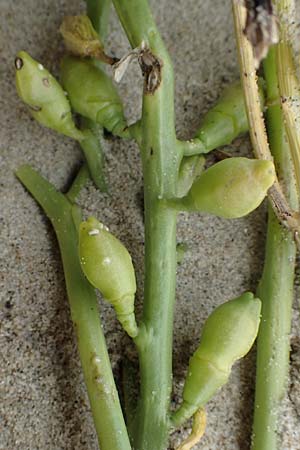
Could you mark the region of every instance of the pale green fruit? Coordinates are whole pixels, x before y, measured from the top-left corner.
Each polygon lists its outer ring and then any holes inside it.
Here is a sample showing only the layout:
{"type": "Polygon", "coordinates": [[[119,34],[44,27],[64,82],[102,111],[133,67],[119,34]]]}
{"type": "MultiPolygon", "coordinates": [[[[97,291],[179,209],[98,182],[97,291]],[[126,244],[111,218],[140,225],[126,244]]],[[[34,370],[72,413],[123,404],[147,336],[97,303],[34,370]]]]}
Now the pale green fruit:
{"type": "Polygon", "coordinates": [[[104,297],[114,308],[118,318],[124,328],[130,336],[136,336],[137,330],[134,313],[134,300],[136,289],[135,273],[131,257],[125,246],[114,236],[109,232],[107,228],[96,219],[91,216],[86,222],[82,222],[79,229],[79,252],[81,267],[85,275],[91,284],[100,291],[104,297]]]}
{"type": "Polygon", "coordinates": [[[83,138],[82,133],[76,128],[72,117],[70,104],[63,89],[57,81],[43,65],[36,61],[26,52],[20,51],[15,59],[16,77],[16,85],[18,94],[23,101],[29,108],[33,118],[43,125],[56,131],[79,140],[83,138]]]}
{"type": "Polygon", "coordinates": [[[258,207],[265,197],[269,188],[271,187],[275,180],[275,170],[273,162],[268,160],[258,160],[239,157],[227,159],[217,163],[202,173],[198,179],[193,184],[187,196],[183,199],[183,203],[187,209],[206,212],[218,216],[226,218],[238,218],[246,215],[258,207]]]}
{"type": "Polygon", "coordinates": [[[116,134],[122,132],[127,127],[123,112],[123,106],[117,91],[110,78],[101,69],[97,67],[91,61],[69,56],[62,59],[61,67],[61,77],[62,83],[68,94],[73,109],[78,113],[100,124],[108,130],[116,134]]]}
{"type": "Polygon", "coordinates": [[[239,297],[229,301],[216,308],[208,318],[204,325],[199,347],[190,360],[187,377],[184,388],[183,396],[184,402],[191,405],[195,405],[195,409],[203,406],[228,379],[234,362],[246,355],[252,347],[257,335],[260,321],[261,301],[248,292],[239,297]]]}

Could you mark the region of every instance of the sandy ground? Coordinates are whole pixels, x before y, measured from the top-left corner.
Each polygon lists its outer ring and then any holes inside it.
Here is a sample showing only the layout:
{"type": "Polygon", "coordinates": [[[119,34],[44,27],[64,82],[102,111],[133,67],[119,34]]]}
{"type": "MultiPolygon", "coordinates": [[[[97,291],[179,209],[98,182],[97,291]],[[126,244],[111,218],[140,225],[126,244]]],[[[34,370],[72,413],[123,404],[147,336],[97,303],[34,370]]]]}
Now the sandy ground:
{"type": "MultiPolygon", "coordinates": [[[[64,15],[79,13],[85,7],[80,1],[50,0],[0,0],[0,38],[1,46],[0,89],[1,140],[0,169],[1,173],[0,254],[1,287],[0,360],[0,450],[94,450],[98,448],[82,377],[67,301],[59,252],[52,228],[36,204],[14,177],[14,170],[22,163],[29,162],[59,188],[65,189],[83,159],[76,143],[41,127],[31,119],[26,109],[17,97],[14,84],[14,56],[19,49],[27,50],[57,75],[58,56],[62,53],[61,41],[57,30],[64,15]]],[[[255,290],[262,269],[266,223],[266,205],[247,217],[239,220],[229,221],[202,215],[179,215],[178,240],[188,245],[187,255],[179,267],[174,342],[174,402],[179,400],[189,356],[196,347],[204,320],[214,307],[246,290],[255,290]]],[[[229,0],[220,0],[197,2],[193,0],[152,0],[151,5],[174,62],[176,79],[176,108],[178,137],[191,138],[202,116],[215,101],[225,85],[238,78],[238,71],[229,0]]],[[[79,199],[86,213],[97,215],[129,248],[137,269],[139,304],[142,290],[143,226],[141,207],[142,183],[140,160],[136,144],[116,140],[106,143],[107,174],[111,196],[99,194],[90,182],[79,199]]],[[[230,381],[207,406],[208,420],[207,431],[198,449],[249,450],[253,404],[255,350],[235,366],[230,381]]],[[[294,305],[295,324],[292,339],[292,381],[284,408],[281,427],[283,443],[280,450],[300,450],[300,414],[299,391],[300,350],[298,304],[294,305]]],[[[121,356],[128,345],[110,307],[100,301],[105,332],[114,370],[118,377],[121,356]]],[[[126,103],[126,113],[132,120],[139,115],[141,100],[141,82],[138,70],[132,67],[121,86],[121,91],[126,103]]],[[[128,44],[114,16],[108,46],[119,57],[128,49],[128,44]]],[[[230,148],[238,154],[247,154],[249,147],[248,138],[240,138],[230,148]]],[[[187,429],[172,437],[170,449],[187,433],[187,429]]]]}

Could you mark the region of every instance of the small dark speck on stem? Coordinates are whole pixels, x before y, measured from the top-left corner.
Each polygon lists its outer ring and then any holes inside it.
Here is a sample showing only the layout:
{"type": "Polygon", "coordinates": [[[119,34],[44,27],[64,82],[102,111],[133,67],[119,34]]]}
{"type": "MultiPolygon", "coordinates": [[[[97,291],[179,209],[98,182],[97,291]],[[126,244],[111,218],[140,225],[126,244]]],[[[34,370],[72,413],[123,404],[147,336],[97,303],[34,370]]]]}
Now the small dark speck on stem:
{"type": "Polygon", "coordinates": [[[48,78],[43,78],[43,80],[42,81],[44,86],[46,87],[50,87],[50,83],[48,78]]]}
{"type": "Polygon", "coordinates": [[[28,105],[29,108],[34,111],[37,112],[41,111],[43,109],[39,106],[35,105],[28,105]]]}

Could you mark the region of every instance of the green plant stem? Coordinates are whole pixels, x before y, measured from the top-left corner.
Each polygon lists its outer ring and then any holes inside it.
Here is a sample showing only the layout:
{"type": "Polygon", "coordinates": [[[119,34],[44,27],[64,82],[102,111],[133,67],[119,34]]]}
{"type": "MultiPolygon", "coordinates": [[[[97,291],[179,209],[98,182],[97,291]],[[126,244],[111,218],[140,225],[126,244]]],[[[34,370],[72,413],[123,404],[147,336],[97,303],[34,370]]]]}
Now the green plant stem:
{"type": "Polygon", "coordinates": [[[81,190],[86,184],[90,179],[89,175],[89,171],[87,165],[83,164],[80,168],[69,190],[65,195],[70,202],[74,203],[80,193],[81,190]]]}
{"type": "Polygon", "coordinates": [[[142,142],[141,125],[141,120],[139,120],[134,123],[130,125],[129,124],[128,130],[129,136],[136,141],[136,142],[140,147],[142,142]]]}
{"type": "MultiPolygon", "coordinates": [[[[84,133],[85,139],[81,140],[79,143],[86,159],[92,179],[99,190],[103,192],[107,192],[107,187],[104,175],[104,155],[102,146],[103,130],[102,126],[85,117],[80,117],[81,131],[84,133]]],[[[95,29],[98,33],[103,46],[108,32],[109,19],[111,8],[111,0],[86,0],[86,4],[87,14],[91,21],[95,29]]],[[[93,64],[102,68],[103,64],[95,59],[93,64]]]]}
{"type": "Polygon", "coordinates": [[[295,259],[295,246],[292,235],[280,225],[271,208],[269,210],[268,231],[264,271],[257,293],[262,301],[262,319],[257,342],[257,359],[255,405],[252,444],[252,450],[274,450],[281,448],[278,444],[278,420],[280,412],[280,405],[286,392],[289,360],[289,336],[291,324],[291,316],[293,296],[294,269],[295,259]]]}
{"type": "Polygon", "coordinates": [[[164,199],[175,197],[176,193],[178,172],[182,154],[177,148],[174,120],[174,81],[172,64],[154,22],[146,0],[135,0],[128,2],[114,0],[113,2],[121,22],[133,48],[141,46],[142,42],[153,59],[161,65],[161,82],[150,94],[145,81],[141,125],[141,150],[144,180],[145,216],[145,275],[143,316],[139,335],[136,341],[139,353],[141,382],[141,394],[138,404],[134,428],[133,447],[140,450],[162,450],[166,448],[169,424],[169,409],[172,374],[172,346],[173,312],[175,296],[176,272],[176,211],[168,207],[164,199]]]}
{"type": "Polygon", "coordinates": [[[63,194],[57,192],[53,186],[29,166],[22,166],[17,170],[16,175],[22,183],[44,210],[46,214],[51,221],[56,233],[61,253],[72,319],[77,337],[78,347],[96,429],[101,450],[127,450],[131,449],[113,376],[107,351],[98,311],[97,297],[93,288],[88,282],[81,271],[77,249],[77,232],[73,220],[72,205],[63,194]]]}
{"type": "Polygon", "coordinates": [[[149,171],[150,175],[151,190],[161,198],[173,198],[176,194],[177,177],[179,165],[183,155],[176,145],[176,138],[174,120],[174,77],[172,63],[155,24],[146,0],[133,0],[129,2],[114,0],[113,2],[124,29],[133,48],[139,47],[143,43],[150,52],[161,63],[161,82],[155,92],[149,93],[144,89],[141,125],[142,141],[141,146],[144,174],[149,171]]]}
{"type": "Polygon", "coordinates": [[[103,192],[107,192],[107,186],[105,181],[104,172],[104,157],[103,150],[101,142],[103,133],[103,128],[91,120],[83,117],[81,117],[81,130],[86,138],[80,141],[80,145],[85,156],[86,161],[88,165],[91,176],[96,186],[103,192]]]}
{"type": "MultiPolygon", "coordinates": [[[[280,406],[285,394],[287,385],[289,357],[289,338],[291,323],[296,246],[291,233],[280,225],[271,208],[269,206],[269,214],[265,262],[263,274],[258,290],[259,297],[262,301],[262,317],[257,344],[257,363],[255,405],[252,450],[275,450],[280,447],[278,443],[278,421],[280,410],[280,406]]],[[[267,124],[270,146],[279,177],[284,186],[286,195],[292,208],[297,208],[297,198],[294,175],[290,155],[290,150],[285,136],[283,116],[280,106],[276,73],[275,54],[276,49],[272,48],[264,64],[264,71],[266,80],[268,108],[267,115],[267,124]]]]}
{"type": "Polygon", "coordinates": [[[146,450],[154,449],[159,450],[165,449],[168,435],[169,421],[168,414],[172,384],[172,352],[173,314],[175,295],[176,269],[177,262],[176,257],[176,213],[158,202],[152,203],[151,199],[149,204],[146,200],[145,247],[146,260],[145,265],[145,283],[143,321],[144,326],[139,337],[139,352],[141,387],[141,393],[136,416],[134,448],[146,450]]]}
{"type": "MultiPolygon", "coordinates": [[[[186,402],[183,402],[180,406],[171,416],[171,422],[173,429],[177,429],[183,425],[191,418],[192,418],[199,408],[199,407],[199,406],[192,405],[186,402]]],[[[203,403],[200,407],[204,408],[206,403],[203,402],[203,403]]]]}
{"type": "Polygon", "coordinates": [[[110,14],[111,8],[111,0],[86,0],[87,14],[92,22],[93,26],[98,33],[102,42],[106,39],[108,28],[110,14]]]}

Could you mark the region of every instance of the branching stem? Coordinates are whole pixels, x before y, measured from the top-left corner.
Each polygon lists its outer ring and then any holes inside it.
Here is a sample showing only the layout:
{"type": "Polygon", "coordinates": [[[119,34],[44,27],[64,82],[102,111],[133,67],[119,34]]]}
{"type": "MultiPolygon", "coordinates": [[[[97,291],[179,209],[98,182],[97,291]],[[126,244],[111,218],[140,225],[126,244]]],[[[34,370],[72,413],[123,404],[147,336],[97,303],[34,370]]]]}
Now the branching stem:
{"type": "Polygon", "coordinates": [[[145,272],[144,305],[141,331],[136,342],[139,352],[141,383],[141,396],[138,404],[133,437],[134,448],[146,450],[163,450],[166,446],[169,427],[169,409],[172,380],[172,346],[173,312],[175,297],[176,269],[176,224],[177,212],[168,206],[164,200],[175,197],[179,167],[183,154],[178,150],[174,122],[174,80],[172,64],[155,24],[146,0],[135,0],[128,2],[112,0],[124,29],[133,48],[143,47],[139,60],[144,78],[144,88],[140,145],[144,178],[145,216],[145,272]]]}

